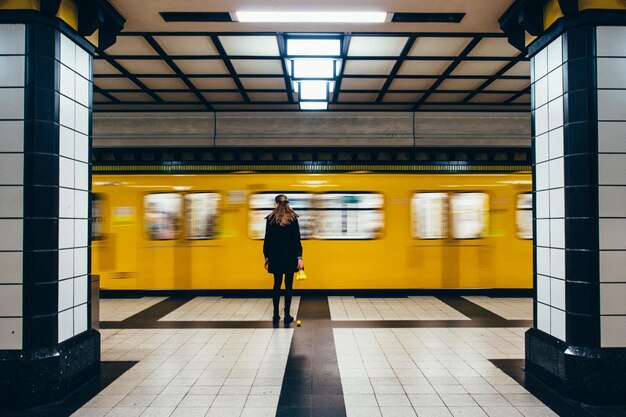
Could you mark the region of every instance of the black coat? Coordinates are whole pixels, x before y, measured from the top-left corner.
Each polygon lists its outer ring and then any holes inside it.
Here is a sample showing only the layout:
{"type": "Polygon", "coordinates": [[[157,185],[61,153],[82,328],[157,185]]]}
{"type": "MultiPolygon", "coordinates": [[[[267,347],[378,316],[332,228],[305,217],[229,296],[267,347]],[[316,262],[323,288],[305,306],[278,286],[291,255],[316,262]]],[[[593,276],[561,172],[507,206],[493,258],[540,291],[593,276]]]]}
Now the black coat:
{"type": "Polygon", "coordinates": [[[266,230],[263,250],[265,257],[268,261],[268,272],[274,274],[294,273],[297,271],[298,257],[302,257],[302,248],[300,240],[300,231],[297,219],[285,226],[270,222],[269,218],[266,218],[266,230]]]}

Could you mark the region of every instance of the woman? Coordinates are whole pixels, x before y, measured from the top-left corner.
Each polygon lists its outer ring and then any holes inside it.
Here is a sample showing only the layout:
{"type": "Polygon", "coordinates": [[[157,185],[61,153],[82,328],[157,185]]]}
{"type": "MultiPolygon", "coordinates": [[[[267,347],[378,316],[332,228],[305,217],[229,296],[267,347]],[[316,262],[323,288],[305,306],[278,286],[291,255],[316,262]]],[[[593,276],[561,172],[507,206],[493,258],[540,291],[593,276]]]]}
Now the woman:
{"type": "Polygon", "coordinates": [[[292,290],[294,273],[299,269],[304,269],[302,258],[302,248],[300,240],[300,231],[296,213],[290,206],[287,197],[283,194],[275,196],[274,211],[267,217],[265,238],[263,250],[265,257],[265,268],[274,275],[273,298],[273,322],[277,323],[280,319],[279,312],[280,290],[284,274],[285,286],[285,312],[284,321],[287,326],[295,319],[290,315],[290,309],[292,297],[292,290]]]}

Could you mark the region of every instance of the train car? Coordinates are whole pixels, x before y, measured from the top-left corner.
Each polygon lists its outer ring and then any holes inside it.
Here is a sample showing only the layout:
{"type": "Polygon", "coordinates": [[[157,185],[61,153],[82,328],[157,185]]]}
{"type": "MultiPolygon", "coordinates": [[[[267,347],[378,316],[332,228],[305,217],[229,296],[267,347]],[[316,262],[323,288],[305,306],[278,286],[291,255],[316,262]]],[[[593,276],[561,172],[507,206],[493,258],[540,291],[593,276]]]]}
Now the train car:
{"type": "Polygon", "coordinates": [[[532,187],[530,173],[441,174],[347,173],[241,173],[170,175],[123,175],[93,174],[92,272],[100,275],[102,290],[217,290],[268,289],[271,281],[263,266],[262,248],[266,215],[271,211],[274,195],[286,193],[300,217],[305,266],[308,279],[297,284],[297,288],[331,290],[346,289],[532,289],[532,187]]]}

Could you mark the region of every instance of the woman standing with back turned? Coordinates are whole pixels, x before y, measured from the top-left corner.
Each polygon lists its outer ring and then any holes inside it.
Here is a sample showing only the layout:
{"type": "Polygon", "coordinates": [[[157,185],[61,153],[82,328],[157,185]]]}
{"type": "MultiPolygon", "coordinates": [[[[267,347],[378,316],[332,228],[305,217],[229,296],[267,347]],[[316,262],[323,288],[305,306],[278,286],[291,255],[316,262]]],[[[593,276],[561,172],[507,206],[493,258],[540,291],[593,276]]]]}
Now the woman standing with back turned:
{"type": "Polygon", "coordinates": [[[299,269],[304,268],[302,257],[302,248],[300,240],[300,231],[296,213],[290,206],[287,197],[283,194],[275,196],[274,211],[267,217],[265,237],[263,250],[265,257],[265,268],[274,275],[273,298],[273,322],[277,323],[280,319],[279,312],[280,290],[284,274],[285,284],[285,312],[284,321],[286,325],[290,324],[294,319],[290,314],[294,273],[299,269]]]}

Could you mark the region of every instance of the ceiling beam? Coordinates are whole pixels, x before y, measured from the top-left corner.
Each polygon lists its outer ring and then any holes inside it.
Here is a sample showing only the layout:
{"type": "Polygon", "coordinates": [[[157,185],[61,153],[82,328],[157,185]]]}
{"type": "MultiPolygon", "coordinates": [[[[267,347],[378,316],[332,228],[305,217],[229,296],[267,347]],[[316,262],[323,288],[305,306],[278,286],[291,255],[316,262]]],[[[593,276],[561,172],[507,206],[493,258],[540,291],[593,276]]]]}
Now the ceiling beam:
{"type": "Polygon", "coordinates": [[[383,99],[386,93],[402,65],[407,57],[415,42],[418,36],[414,35],[408,38],[402,51],[383,86],[375,101],[376,103],[380,103],[383,99]]]}
{"type": "Polygon", "coordinates": [[[288,73],[286,61],[286,41],[283,33],[279,33],[281,34],[277,34],[277,39],[280,56],[282,69],[285,83],[285,86],[289,103],[294,103],[292,83],[288,73]]]}
{"type": "Polygon", "coordinates": [[[349,49],[351,40],[351,33],[344,33],[342,40],[342,48],[340,57],[341,61],[341,65],[339,73],[336,78],[335,83],[334,89],[333,96],[331,103],[337,103],[341,91],[341,86],[344,75],[345,64],[349,49]]]}
{"type": "Polygon", "coordinates": [[[218,52],[230,74],[239,91],[245,102],[250,102],[250,99],[243,85],[240,80],[238,75],[233,65],[220,40],[219,41],[219,36],[215,34],[211,34],[210,37],[214,44],[218,52]]]}

